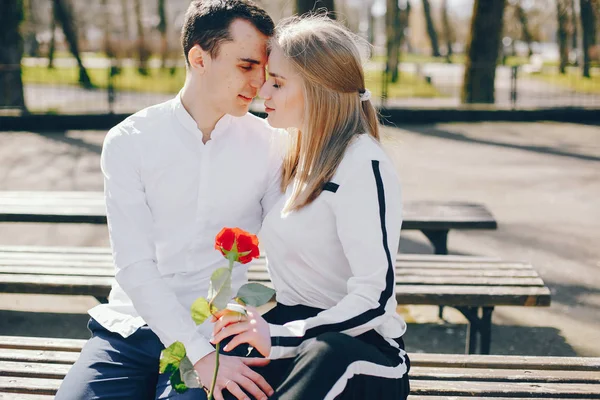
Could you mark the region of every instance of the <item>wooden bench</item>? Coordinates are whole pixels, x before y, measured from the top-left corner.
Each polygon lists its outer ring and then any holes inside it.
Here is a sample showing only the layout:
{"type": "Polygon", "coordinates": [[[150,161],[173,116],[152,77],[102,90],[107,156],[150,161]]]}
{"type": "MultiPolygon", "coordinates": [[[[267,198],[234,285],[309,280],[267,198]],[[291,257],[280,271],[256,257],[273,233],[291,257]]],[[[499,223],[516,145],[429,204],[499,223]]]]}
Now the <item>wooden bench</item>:
{"type": "MultiPolygon", "coordinates": [[[[106,220],[104,197],[101,192],[27,192],[5,191],[0,193],[0,222],[78,223],[105,224],[106,220]]],[[[402,229],[422,231],[434,247],[435,254],[448,254],[447,241],[449,230],[497,230],[497,224],[492,214],[483,205],[460,202],[444,202],[422,201],[404,203],[404,219],[402,229]]]]}
{"type": "MultiPolygon", "coordinates": [[[[458,309],[469,321],[466,350],[470,355],[478,350],[482,354],[490,354],[492,313],[495,306],[550,306],[550,291],[530,264],[518,262],[508,262],[490,258],[465,256],[415,255],[398,254],[396,261],[396,297],[399,304],[428,305],[447,305],[458,309]]],[[[0,293],[24,293],[93,296],[105,303],[113,282],[114,268],[109,248],[0,246],[0,293]]],[[[263,260],[250,266],[249,280],[271,285],[263,260]]]]}
{"type": "MultiPolygon", "coordinates": [[[[600,399],[600,358],[462,355],[409,353],[411,360],[411,395],[408,400],[426,400],[457,399],[470,400],[487,398],[506,399],[600,399]]],[[[72,339],[56,339],[0,336],[0,399],[37,400],[50,400],[57,390],[63,378],[77,358],[85,341],[72,339]]]]}

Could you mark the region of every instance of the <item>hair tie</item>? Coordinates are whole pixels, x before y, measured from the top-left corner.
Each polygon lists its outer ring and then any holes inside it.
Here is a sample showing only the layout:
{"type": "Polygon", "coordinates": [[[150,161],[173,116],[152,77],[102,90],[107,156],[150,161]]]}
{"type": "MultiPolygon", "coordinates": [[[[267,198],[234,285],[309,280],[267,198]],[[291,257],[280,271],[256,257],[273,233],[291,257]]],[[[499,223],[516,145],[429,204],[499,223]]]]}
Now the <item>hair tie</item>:
{"type": "Polygon", "coordinates": [[[368,89],[366,89],[362,92],[359,91],[359,95],[360,99],[362,102],[367,101],[371,99],[371,91],[368,89]]]}

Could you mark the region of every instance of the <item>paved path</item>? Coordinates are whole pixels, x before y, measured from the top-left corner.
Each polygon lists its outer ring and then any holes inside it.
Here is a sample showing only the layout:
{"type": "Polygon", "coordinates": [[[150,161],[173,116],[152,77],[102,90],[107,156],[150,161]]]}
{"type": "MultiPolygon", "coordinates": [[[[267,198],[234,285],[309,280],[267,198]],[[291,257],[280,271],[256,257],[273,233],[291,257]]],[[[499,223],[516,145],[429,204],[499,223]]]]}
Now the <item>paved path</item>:
{"type": "MultiPolygon", "coordinates": [[[[448,248],[454,253],[498,256],[508,260],[521,260],[533,263],[552,290],[553,304],[549,309],[498,308],[494,315],[492,354],[570,355],[600,356],[600,206],[600,126],[547,123],[478,123],[474,124],[446,124],[384,128],[384,142],[387,150],[394,159],[403,183],[403,195],[406,200],[459,200],[485,203],[495,214],[500,228],[494,232],[451,232],[448,248]]],[[[104,132],[71,132],[53,134],[21,133],[0,133],[0,190],[100,190],[102,186],[99,157],[104,132]]],[[[17,334],[86,337],[85,310],[97,303],[93,298],[81,297],[5,295],[0,295],[0,334],[17,334]]],[[[437,320],[435,307],[411,306],[400,309],[410,323],[406,339],[410,351],[462,352],[465,320],[457,313],[447,309],[445,322],[437,320]]],[[[18,245],[69,245],[108,246],[106,226],[51,224],[0,224],[0,243],[18,245]]],[[[402,232],[401,251],[428,253],[431,249],[426,239],[417,232],[402,232]]]]}

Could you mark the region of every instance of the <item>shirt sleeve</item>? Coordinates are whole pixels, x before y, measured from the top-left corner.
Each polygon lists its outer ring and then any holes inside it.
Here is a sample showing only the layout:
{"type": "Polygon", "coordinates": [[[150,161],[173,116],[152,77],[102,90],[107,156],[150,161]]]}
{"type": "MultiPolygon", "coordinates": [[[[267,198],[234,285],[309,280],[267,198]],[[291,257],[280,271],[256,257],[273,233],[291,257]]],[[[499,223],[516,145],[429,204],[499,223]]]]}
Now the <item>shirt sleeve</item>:
{"type": "Polygon", "coordinates": [[[336,219],[337,233],[352,274],[347,283],[347,295],[335,306],[309,319],[293,321],[283,325],[270,324],[271,340],[271,350],[269,358],[274,359],[292,357],[319,335],[328,332],[340,332],[353,336],[357,336],[380,325],[392,314],[396,312],[395,283],[395,260],[399,241],[402,218],[401,211],[400,185],[393,166],[387,161],[370,160],[354,169],[349,178],[341,182],[337,192],[331,195],[331,206],[336,219]]]}
{"type": "Polygon", "coordinates": [[[286,131],[279,129],[273,131],[274,132],[269,144],[268,163],[268,177],[267,186],[264,194],[261,200],[262,212],[262,218],[263,220],[271,209],[283,195],[281,188],[282,167],[285,154],[287,150],[288,140],[289,139],[286,131]]]}
{"type": "Polygon", "coordinates": [[[175,294],[164,281],[158,269],[153,236],[153,218],[146,200],[145,191],[141,175],[142,158],[133,141],[135,136],[130,135],[121,128],[113,128],[105,139],[101,156],[101,166],[104,177],[105,196],[109,233],[116,271],[116,280],[130,298],[136,310],[166,347],[177,341],[183,342],[192,364],[215,350],[207,339],[197,332],[197,327],[188,310],[180,304],[175,294]]]}

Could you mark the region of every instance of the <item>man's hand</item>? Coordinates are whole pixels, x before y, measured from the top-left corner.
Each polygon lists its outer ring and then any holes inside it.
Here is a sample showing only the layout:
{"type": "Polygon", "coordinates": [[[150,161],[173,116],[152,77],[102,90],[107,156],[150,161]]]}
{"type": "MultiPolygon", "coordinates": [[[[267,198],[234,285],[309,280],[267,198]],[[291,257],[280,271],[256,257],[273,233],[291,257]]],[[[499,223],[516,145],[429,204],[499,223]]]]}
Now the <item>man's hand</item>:
{"type": "MultiPolygon", "coordinates": [[[[219,359],[220,365],[213,395],[215,400],[223,400],[222,390],[226,389],[239,400],[249,400],[248,396],[244,393],[243,389],[250,394],[257,400],[265,400],[275,392],[262,376],[251,369],[250,366],[264,366],[271,361],[267,359],[257,358],[248,358],[220,355],[219,359]]],[[[214,373],[216,352],[213,352],[200,359],[194,366],[200,380],[204,386],[210,388],[214,373]]]]}
{"type": "Polygon", "coordinates": [[[226,313],[222,315],[215,315],[218,319],[213,328],[213,338],[210,343],[216,344],[228,337],[232,337],[231,341],[222,349],[227,352],[232,350],[241,344],[246,343],[252,346],[264,356],[267,358],[271,350],[271,339],[269,326],[256,308],[250,306],[246,306],[247,312],[247,316],[243,316],[233,313],[226,313]]]}

